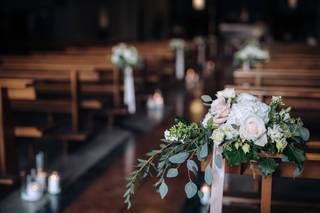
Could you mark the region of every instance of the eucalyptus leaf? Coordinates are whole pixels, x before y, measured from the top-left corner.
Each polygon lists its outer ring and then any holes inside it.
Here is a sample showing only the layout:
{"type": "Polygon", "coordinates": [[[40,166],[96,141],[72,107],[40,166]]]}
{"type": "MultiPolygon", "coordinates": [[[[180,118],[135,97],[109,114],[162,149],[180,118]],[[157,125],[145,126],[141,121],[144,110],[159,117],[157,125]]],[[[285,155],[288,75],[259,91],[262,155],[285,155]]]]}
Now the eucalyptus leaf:
{"type": "Polygon", "coordinates": [[[200,153],[199,154],[202,159],[206,158],[208,155],[208,146],[206,142],[205,144],[201,145],[200,153]]]}
{"type": "Polygon", "coordinates": [[[165,182],[162,182],[159,188],[159,192],[162,200],[167,194],[168,192],[168,187],[165,182]]]}
{"type": "Polygon", "coordinates": [[[198,190],[197,186],[191,181],[189,181],[185,186],[185,192],[187,196],[188,199],[189,197],[189,199],[196,195],[198,190]]]}
{"type": "Polygon", "coordinates": [[[198,196],[201,200],[202,199],[204,195],[202,191],[198,190],[198,196]]]}
{"type": "Polygon", "coordinates": [[[215,154],[215,164],[217,168],[221,169],[223,165],[222,166],[223,162],[222,155],[221,154],[217,154],[216,156],[215,154]]]}
{"type": "Polygon", "coordinates": [[[297,176],[301,175],[301,174],[303,171],[304,167],[302,166],[297,166],[293,172],[293,177],[297,177],[297,176]]]}
{"type": "Polygon", "coordinates": [[[179,153],[174,155],[169,158],[169,161],[172,163],[178,164],[182,163],[188,158],[189,154],[186,152],[181,152],[179,153]]]}
{"type": "Polygon", "coordinates": [[[187,162],[187,166],[188,170],[189,170],[195,174],[196,175],[197,175],[198,169],[198,167],[196,163],[192,160],[188,160],[187,162]]]}
{"type": "Polygon", "coordinates": [[[167,177],[170,178],[176,177],[178,175],[178,171],[177,168],[170,168],[167,173],[167,177]]]}
{"type": "Polygon", "coordinates": [[[201,98],[203,102],[212,102],[213,101],[211,97],[208,95],[202,95],[201,98]]]}
{"type": "Polygon", "coordinates": [[[308,129],[303,127],[301,127],[298,129],[300,137],[305,141],[308,141],[310,137],[310,133],[308,129]]]}
{"type": "Polygon", "coordinates": [[[211,185],[213,178],[212,170],[210,166],[211,165],[208,165],[205,171],[204,178],[205,182],[209,185],[211,185]]]}

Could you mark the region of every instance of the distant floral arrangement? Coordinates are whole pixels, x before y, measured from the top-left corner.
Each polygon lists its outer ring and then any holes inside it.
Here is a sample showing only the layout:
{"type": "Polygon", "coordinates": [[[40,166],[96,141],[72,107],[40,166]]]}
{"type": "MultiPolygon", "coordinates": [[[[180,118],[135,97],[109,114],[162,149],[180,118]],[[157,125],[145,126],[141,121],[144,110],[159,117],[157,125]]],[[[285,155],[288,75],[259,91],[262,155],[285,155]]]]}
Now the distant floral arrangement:
{"type": "Polygon", "coordinates": [[[186,47],[186,43],[183,39],[173,38],[175,39],[171,39],[169,45],[170,48],[174,50],[179,49],[185,49],[186,47]]]}
{"type": "Polygon", "coordinates": [[[257,42],[251,42],[247,44],[234,54],[234,62],[236,65],[240,65],[244,63],[248,63],[251,67],[252,66],[257,63],[263,63],[267,62],[270,58],[269,52],[267,50],[263,50],[257,42]]]}
{"type": "Polygon", "coordinates": [[[125,43],[120,43],[112,48],[111,61],[112,63],[118,67],[118,68],[123,69],[128,66],[132,67],[139,66],[140,66],[141,63],[137,49],[135,47],[126,45],[125,43]]]}
{"type": "MultiPolygon", "coordinates": [[[[201,197],[201,192],[191,178],[192,174],[197,177],[199,170],[197,160],[201,162],[209,162],[214,158],[214,167],[223,168],[223,158],[231,166],[236,166],[247,162],[254,173],[259,170],[263,175],[267,176],[273,173],[279,166],[278,161],[291,162],[297,165],[294,175],[299,175],[302,171],[305,158],[305,151],[306,143],[309,139],[309,133],[308,129],[304,128],[300,118],[292,118],[289,113],[291,107],[285,108],[283,103],[281,97],[273,97],[270,104],[266,104],[260,101],[255,97],[247,93],[243,93],[237,94],[234,89],[228,88],[221,91],[217,92],[215,101],[208,95],[201,96],[204,104],[210,107],[201,124],[190,123],[181,119],[177,119],[174,125],[169,129],[164,132],[164,138],[158,149],[152,150],[146,154],[148,159],[138,159],[138,165],[128,178],[127,190],[124,195],[125,201],[129,209],[131,205],[131,198],[134,193],[136,182],[151,175],[154,171],[158,180],[154,186],[160,194],[161,198],[165,197],[168,191],[168,187],[166,183],[166,178],[171,178],[176,177],[185,164],[188,174],[188,181],[185,186],[185,191],[188,198],[191,198],[197,194],[201,197]],[[213,151],[217,149],[221,151],[218,153],[213,151]]],[[[209,185],[214,184],[213,176],[214,172],[213,165],[208,163],[204,173],[204,181],[209,185]]]]}

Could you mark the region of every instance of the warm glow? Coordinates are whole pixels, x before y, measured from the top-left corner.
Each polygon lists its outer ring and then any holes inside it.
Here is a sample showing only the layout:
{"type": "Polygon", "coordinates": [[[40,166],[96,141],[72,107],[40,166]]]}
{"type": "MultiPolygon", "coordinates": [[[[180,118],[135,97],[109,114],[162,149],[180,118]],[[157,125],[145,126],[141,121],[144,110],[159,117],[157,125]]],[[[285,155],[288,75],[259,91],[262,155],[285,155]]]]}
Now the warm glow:
{"type": "Polygon", "coordinates": [[[193,8],[196,10],[203,10],[205,7],[205,0],[193,0],[193,8]]]}
{"type": "Polygon", "coordinates": [[[199,99],[194,99],[191,103],[189,110],[190,108],[190,112],[191,120],[194,122],[200,122],[202,119],[204,112],[204,107],[202,101],[199,99]]]}
{"type": "Polygon", "coordinates": [[[290,8],[295,9],[297,7],[298,1],[299,0],[288,0],[288,4],[290,8]]]}
{"type": "Polygon", "coordinates": [[[206,193],[210,191],[210,187],[208,185],[204,184],[201,188],[201,192],[206,193]]]}

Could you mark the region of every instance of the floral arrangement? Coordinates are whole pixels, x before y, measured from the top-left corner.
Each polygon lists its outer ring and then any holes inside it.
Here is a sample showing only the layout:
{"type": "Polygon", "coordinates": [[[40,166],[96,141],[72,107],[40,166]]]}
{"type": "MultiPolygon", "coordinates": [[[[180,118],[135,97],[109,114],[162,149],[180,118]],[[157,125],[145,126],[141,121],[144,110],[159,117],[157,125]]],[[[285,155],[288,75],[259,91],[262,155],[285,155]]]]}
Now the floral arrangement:
{"type": "MultiPolygon", "coordinates": [[[[197,193],[201,198],[202,195],[197,186],[192,180],[192,176],[196,177],[199,171],[197,161],[201,161],[210,162],[212,159],[211,155],[216,147],[221,150],[221,154],[215,155],[214,165],[218,167],[222,167],[223,158],[231,166],[236,166],[245,163],[249,164],[253,172],[259,171],[266,176],[271,175],[278,167],[278,161],[291,162],[296,164],[296,168],[293,175],[297,176],[302,172],[305,155],[306,142],[309,138],[309,131],[304,127],[300,118],[292,118],[290,115],[290,107],[285,108],[283,103],[281,97],[273,97],[271,103],[267,104],[260,101],[255,97],[246,93],[237,94],[234,89],[228,88],[224,90],[217,92],[215,101],[208,95],[201,96],[204,104],[210,107],[201,124],[190,123],[181,119],[177,119],[174,125],[169,129],[164,132],[164,138],[158,149],[152,150],[145,155],[149,158],[147,160],[139,159],[137,167],[128,178],[127,190],[124,195],[125,201],[130,209],[131,203],[131,198],[134,192],[136,182],[151,175],[154,171],[158,180],[154,185],[156,189],[160,194],[161,198],[165,197],[168,191],[168,187],[166,183],[166,178],[175,178],[184,165],[188,172],[188,181],[185,186],[185,191],[188,198],[194,197],[197,193]]],[[[210,186],[213,180],[213,166],[209,163],[206,167],[204,174],[204,181],[210,186]]]]}
{"type": "Polygon", "coordinates": [[[119,68],[122,69],[128,66],[135,67],[135,66],[139,66],[141,63],[138,52],[136,48],[132,46],[128,46],[124,43],[120,43],[112,48],[111,61],[111,62],[119,68]]]}
{"type": "Polygon", "coordinates": [[[174,50],[179,49],[185,49],[186,45],[186,43],[183,39],[173,38],[175,39],[171,39],[169,45],[170,48],[174,50]]]}
{"type": "Polygon", "coordinates": [[[251,66],[255,65],[257,63],[264,63],[268,61],[270,57],[269,54],[270,53],[266,50],[263,50],[257,42],[251,42],[245,45],[245,46],[235,53],[234,60],[235,65],[241,65],[239,64],[247,63],[251,66]]]}

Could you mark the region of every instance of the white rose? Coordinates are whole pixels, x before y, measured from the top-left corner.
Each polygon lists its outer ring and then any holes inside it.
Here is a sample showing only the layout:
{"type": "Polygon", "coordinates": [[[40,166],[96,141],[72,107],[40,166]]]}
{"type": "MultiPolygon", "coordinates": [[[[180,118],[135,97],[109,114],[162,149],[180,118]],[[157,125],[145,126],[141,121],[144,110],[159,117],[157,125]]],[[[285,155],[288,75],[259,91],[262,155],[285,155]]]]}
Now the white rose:
{"type": "Polygon", "coordinates": [[[267,105],[259,101],[249,101],[245,102],[243,101],[232,105],[231,111],[228,119],[228,123],[233,124],[240,125],[245,116],[246,117],[248,113],[253,113],[260,117],[266,124],[269,120],[269,115],[270,107],[267,105]]]}
{"type": "Polygon", "coordinates": [[[254,96],[251,95],[247,93],[240,93],[237,98],[237,102],[240,103],[251,101],[251,102],[253,101],[257,101],[258,99],[254,96]]]}
{"type": "Polygon", "coordinates": [[[261,118],[256,115],[252,113],[251,113],[247,115],[247,116],[243,121],[240,127],[240,137],[243,139],[248,140],[252,140],[256,145],[263,146],[268,142],[267,140],[265,123],[264,122],[261,118]]]}
{"type": "Polygon", "coordinates": [[[213,122],[216,124],[220,124],[224,123],[227,119],[230,112],[230,107],[231,103],[228,101],[227,103],[223,97],[218,97],[217,99],[213,101],[211,105],[210,112],[214,117],[213,118],[213,122]]]}
{"type": "Polygon", "coordinates": [[[220,145],[223,141],[225,136],[223,132],[224,131],[219,130],[221,129],[218,129],[214,130],[211,136],[211,138],[216,145],[220,145]]]}
{"type": "Polygon", "coordinates": [[[232,98],[234,98],[236,95],[234,88],[225,88],[224,90],[220,91],[217,92],[217,97],[232,98]]]}

